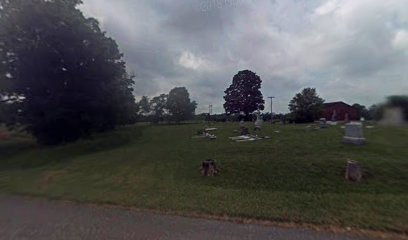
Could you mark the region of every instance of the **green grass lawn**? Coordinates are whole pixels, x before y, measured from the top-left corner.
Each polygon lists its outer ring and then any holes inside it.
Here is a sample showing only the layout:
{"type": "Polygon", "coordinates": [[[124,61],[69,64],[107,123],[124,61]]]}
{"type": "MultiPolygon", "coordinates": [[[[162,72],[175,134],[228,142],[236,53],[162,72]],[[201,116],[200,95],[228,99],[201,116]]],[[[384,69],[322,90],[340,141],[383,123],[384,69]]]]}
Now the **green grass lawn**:
{"type": "Polygon", "coordinates": [[[86,202],[109,203],[153,209],[175,211],[183,213],[195,213],[278,221],[343,226],[408,233],[408,128],[384,128],[364,129],[368,143],[364,146],[353,146],[341,144],[343,129],[337,126],[317,131],[306,131],[304,125],[270,126],[265,124],[263,132],[272,138],[262,141],[238,143],[230,141],[228,137],[236,135],[233,131],[239,124],[216,124],[218,140],[213,141],[191,138],[203,125],[196,124],[148,126],[131,126],[109,133],[98,135],[92,139],[57,147],[38,147],[33,140],[23,135],[14,135],[11,139],[0,142],[0,191],[8,193],[25,194],[86,202]],[[344,168],[348,159],[358,160],[370,173],[359,185],[344,181],[344,168]],[[201,162],[208,158],[215,158],[221,169],[221,175],[211,178],[202,177],[199,170],[201,162]]]}

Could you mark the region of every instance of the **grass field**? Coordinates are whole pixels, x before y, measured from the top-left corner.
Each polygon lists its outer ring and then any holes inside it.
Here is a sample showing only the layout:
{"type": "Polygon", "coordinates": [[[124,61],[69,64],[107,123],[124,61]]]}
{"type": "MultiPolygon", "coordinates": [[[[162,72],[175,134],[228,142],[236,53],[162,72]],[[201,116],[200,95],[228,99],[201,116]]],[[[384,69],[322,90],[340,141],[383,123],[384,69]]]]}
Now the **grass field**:
{"type": "Polygon", "coordinates": [[[368,143],[364,146],[353,146],[341,144],[343,130],[338,126],[317,131],[306,131],[304,125],[264,126],[264,132],[273,138],[264,141],[241,143],[231,142],[228,137],[236,135],[233,131],[239,124],[216,124],[218,140],[192,139],[192,135],[204,125],[197,124],[148,126],[131,126],[109,133],[98,135],[92,139],[62,146],[48,148],[37,146],[32,139],[23,135],[14,135],[8,140],[0,141],[0,191],[8,193],[25,194],[86,202],[109,203],[144,208],[175,211],[183,213],[194,213],[290,222],[354,227],[408,233],[408,128],[377,128],[364,130],[368,143]],[[370,173],[359,185],[344,181],[344,169],[347,159],[358,160],[370,173]],[[199,170],[201,160],[214,157],[222,170],[219,176],[212,178],[201,177],[199,170]]]}

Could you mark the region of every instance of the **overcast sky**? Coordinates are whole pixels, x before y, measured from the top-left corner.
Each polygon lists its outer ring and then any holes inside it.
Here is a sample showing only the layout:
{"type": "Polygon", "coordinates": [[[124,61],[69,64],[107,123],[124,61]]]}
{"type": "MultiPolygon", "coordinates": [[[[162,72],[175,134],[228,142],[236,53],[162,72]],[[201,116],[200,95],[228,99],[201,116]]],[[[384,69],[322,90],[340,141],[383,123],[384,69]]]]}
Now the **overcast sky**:
{"type": "MultiPolygon", "coordinates": [[[[108,35],[114,38],[124,54],[128,69],[136,75],[135,95],[139,98],[143,95],[153,96],[164,93],[177,86],[187,86],[192,99],[198,102],[198,112],[208,111],[208,105],[212,103],[215,112],[223,112],[223,92],[231,84],[233,76],[240,70],[248,69],[257,73],[262,79],[262,90],[265,100],[267,96],[275,95],[274,112],[288,112],[288,103],[292,97],[304,87],[315,87],[319,95],[327,101],[344,101],[351,104],[357,102],[368,106],[383,100],[385,96],[393,94],[408,94],[408,0],[220,0],[113,0],[85,0],[81,8],[87,16],[97,18],[108,35]]],[[[268,100],[266,109],[271,109],[268,100]]]]}

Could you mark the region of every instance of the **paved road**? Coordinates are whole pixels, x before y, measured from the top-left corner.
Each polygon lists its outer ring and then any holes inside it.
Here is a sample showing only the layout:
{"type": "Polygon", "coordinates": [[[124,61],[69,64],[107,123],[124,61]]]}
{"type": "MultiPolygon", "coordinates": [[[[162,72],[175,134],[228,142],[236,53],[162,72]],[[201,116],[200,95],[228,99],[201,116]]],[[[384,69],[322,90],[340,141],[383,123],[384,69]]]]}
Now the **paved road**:
{"type": "Polygon", "coordinates": [[[225,239],[262,239],[285,240],[289,239],[316,240],[356,240],[361,238],[318,232],[302,229],[291,229],[253,225],[238,224],[227,222],[163,215],[142,211],[129,210],[117,208],[100,207],[61,202],[0,195],[0,239],[12,240],[17,239],[28,239],[33,240],[54,239],[58,240],[71,239],[96,239],[100,240],[107,239],[173,239],[177,240],[190,239],[206,240],[225,239]]]}

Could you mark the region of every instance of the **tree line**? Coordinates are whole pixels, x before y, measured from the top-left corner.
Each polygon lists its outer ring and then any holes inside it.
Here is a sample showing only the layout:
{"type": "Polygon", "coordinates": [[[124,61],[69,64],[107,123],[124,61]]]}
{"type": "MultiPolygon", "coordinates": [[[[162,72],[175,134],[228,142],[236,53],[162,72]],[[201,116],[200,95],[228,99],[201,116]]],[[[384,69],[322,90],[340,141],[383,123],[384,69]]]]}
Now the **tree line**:
{"type": "Polygon", "coordinates": [[[143,96],[140,101],[136,103],[137,121],[144,122],[150,122],[157,123],[165,121],[172,121],[178,123],[189,120],[193,119],[197,105],[196,101],[191,101],[188,90],[184,87],[176,87],[171,90],[168,94],[161,94],[150,99],[146,96],[143,96]]]}
{"type": "MultiPolygon", "coordinates": [[[[244,116],[243,119],[252,120],[251,112],[264,110],[265,101],[260,90],[262,81],[260,77],[255,73],[249,70],[244,70],[239,72],[233,77],[232,84],[225,90],[224,103],[225,114],[217,115],[212,118],[218,121],[235,120],[240,119],[236,116],[240,115],[244,116]]],[[[264,119],[268,121],[272,118],[279,121],[292,123],[308,123],[318,120],[322,115],[325,100],[318,95],[316,89],[308,87],[295,95],[290,101],[288,105],[289,113],[285,114],[277,114],[273,116],[270,112],[262,115],[264,119]]],[[[406,121],[408,121],[408,95],[395,95],[387,97],[386,102],[372,105],[368,109],[366,106],[356,103],[351,106],[357,110],[360,116],[367,120],[381,120],[385,108],[396,107],[402,109],[403,115],[406,121]]]]}

